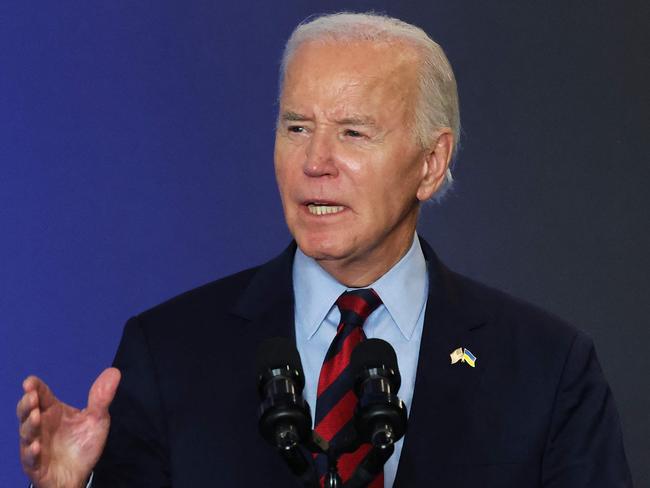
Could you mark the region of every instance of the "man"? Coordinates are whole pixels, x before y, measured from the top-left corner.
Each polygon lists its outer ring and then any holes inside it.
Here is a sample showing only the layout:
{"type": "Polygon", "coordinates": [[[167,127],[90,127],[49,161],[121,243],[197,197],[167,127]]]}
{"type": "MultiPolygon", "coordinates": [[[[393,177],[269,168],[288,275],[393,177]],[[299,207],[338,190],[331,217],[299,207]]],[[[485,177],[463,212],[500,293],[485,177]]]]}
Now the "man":
{"type": "MultiPolygon", "coordinates": [[[[455,79],[442,50],[419,29],[397,20],[374,15],[338,14],[318,18],[296,28],[285,49],[275,151],[275,168],[286,220],[295,242],[273,261],[193,290],[128,321],[113,367],[103,372],[91,388],[87,409],[80,412],[58,401],[43,382],[32,376],[24,382],[25,395],[19,402],[21,457],[26,472],[38,488],[84,486],[91,475],[93,487],[292,486],[295,482],[279,457],[257,434],[254,352],[259,343],[270,336],[294,337],[305,369],[305,396],[313,409],[315,430],[334,443],[347,428],[353,408],[345,365],[351,349],[366,337],[382,337],[394,346],[402,373],[400,396],[409,408],[409,430],[384,469],[369,486],[594,487],[631,486],[616,410],[589,337],[539,310],[449,271],[415,232],[420,204],[440,193],[451,181],[449,166],[460,133],[455,79]],[[346,302],[364,297],[361,323],[351,328],[346,302]],[[332,374],[333,357],[343,366],[332,374]]],[[[341,474],[345,482],[365,454],[363,447],[339,461],[341,474]]],[[[313,469],[323,475],[323,459],[316,458],[313,469]]]]}

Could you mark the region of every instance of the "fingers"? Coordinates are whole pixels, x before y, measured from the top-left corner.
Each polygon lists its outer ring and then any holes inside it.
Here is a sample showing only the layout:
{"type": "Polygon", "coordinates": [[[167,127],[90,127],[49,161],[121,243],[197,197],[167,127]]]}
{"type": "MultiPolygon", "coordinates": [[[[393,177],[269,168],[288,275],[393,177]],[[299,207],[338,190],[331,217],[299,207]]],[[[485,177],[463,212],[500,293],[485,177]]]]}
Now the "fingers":
{"type": "Polygon", "coordinates": [[[19,433],[21,445],[28,446],[36,440],[40,434],[41,417],[38,405],[38,398],[36,392],[32,390],[24,394],[20,401],[18,402],[16,412],[20,423],[19,428],[19,433]]]}
{"type": "Polygon", "coordinates": [[[20,439],[22,444],[28,445],[37,440],[40,435],[41,418],[39,409],[35,408],[30,413],[20,425],[19,430],[20,439]]]}
{"type": "Polygon", "coordinates": [[[39,467],[41,456],[41,445],[40,441],[41,423],[41,412],[38,404],[43,400],[47,404],[51,404],[54,398],[49,389],[41,380],[34,376],[31,376],[24,380],[23,385],[24,394],[17,404],[16,411],[17,416],[20,423],[19,429],[20,445],[20,458],[26,473],[34,472],[39,467]]]}
{"type": "Polygon", "coordinates": [[[56,399],[44,382],[35,376],[30,376],[23,381],[23,388],[25,393],[18,403],[16,409],[16,414],[20,424],[19,429],[21,444],[28,445],[35,441],[40,434],[41,418],[41,410],[50,406],[56,399]]]}
{"type": "Polygon", "coordinates": [[[41,446],[39,441],[35,441],[28,445],[21,443],[20,450],[20,458],[26,472],[33,471],[38,469],[40,462],[41,446]]]}
{"type": "Polygon", "coordinates": [[[116,390],[121,378],[119,370],[115,368],[107,368],[100,374],[93,384],[90,390],[88,400],[88,410],[98,415],[103,415],[107,414],[107,410],[115,395],[116,390]]]}
{"type": "Polygon", "coordinates": [[[32,375],[25,379],[23,383],[24,392],[35,391],[38,397],[39,405],[44,411],[56,402],[56,398],[46,383],[39,378],[32,375]]]}
{"type": "Polygon", "coordinates": [[[17,404],[16,410],[16,414],[18,419],[21,424],[31,412],[35,408],[38,406],[38,397],[35,391],[29,391],[23,395],[17,404]]]}

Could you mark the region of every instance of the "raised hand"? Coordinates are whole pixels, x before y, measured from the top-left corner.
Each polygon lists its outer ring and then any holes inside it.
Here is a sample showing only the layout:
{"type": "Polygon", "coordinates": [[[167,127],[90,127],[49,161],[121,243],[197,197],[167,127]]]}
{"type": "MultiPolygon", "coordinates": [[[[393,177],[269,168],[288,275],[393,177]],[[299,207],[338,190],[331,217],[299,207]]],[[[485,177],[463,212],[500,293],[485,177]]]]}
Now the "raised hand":
{"type": "Polygon", "coordinates": [[[23,383],[24,394],[17,406],[17,414],[20,424],[20,456],[24,471],[37,488],[76,488],[84,486],[86,481],[99,458],[106,442],[110,421],[108,408],[114,396],[121,377],[120,372],[115,368],[108,368],[101,373],[90,389],[87,407],[81,411],[58,400],[44,382],[35,376],[28,377],[23,383]]]}

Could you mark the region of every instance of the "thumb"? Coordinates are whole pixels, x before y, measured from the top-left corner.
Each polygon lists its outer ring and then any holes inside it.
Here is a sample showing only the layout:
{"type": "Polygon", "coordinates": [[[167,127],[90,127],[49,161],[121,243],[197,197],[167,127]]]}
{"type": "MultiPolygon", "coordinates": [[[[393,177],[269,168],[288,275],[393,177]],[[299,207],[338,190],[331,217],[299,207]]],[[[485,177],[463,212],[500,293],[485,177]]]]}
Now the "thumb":
{"type": "Polygon", "coordinates": [[[121,378],[121,372],[117,369],[112,367],[104,370],[97,378],[90,389],[88,399],[88,410],[98,415],[105,415],[109,406],[115,395],[116,390],[121,378]]]}

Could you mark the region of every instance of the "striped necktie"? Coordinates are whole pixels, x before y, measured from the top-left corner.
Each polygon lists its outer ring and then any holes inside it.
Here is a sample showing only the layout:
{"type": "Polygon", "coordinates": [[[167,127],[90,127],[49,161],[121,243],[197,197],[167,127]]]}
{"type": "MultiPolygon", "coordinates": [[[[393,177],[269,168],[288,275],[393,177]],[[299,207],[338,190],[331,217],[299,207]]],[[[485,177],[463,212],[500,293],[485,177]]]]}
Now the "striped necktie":
{"type": "MultiPolygon", "coordinates": [[[[344,292],[338,299],[336,303],[341,313],[341,319],[337,329],[337,333],[328,350],[321,369],[318,386],[315,419],[315,431],[335,447],[343,445],[354,434],[353,415],[357,402],[357,397],[354,391],[353,378],[349,365],[351,354],[354,348],[366,338],[362,328],[367,318],[382,302],[376,292],[370,288],[344,292]]],[[[363,444],[355,452],[341,454],[337,466],[341,478],[344,483],[349,479],[370,450],[371,444],[363,444]]],[[[324,476],[327,472],[327,457],[322,454],[315,457],[316,466],[322,487],[324,476]]],[[[372,488],[383,488],[383,473],[380,473],[368,486],[372,488]]]]}

